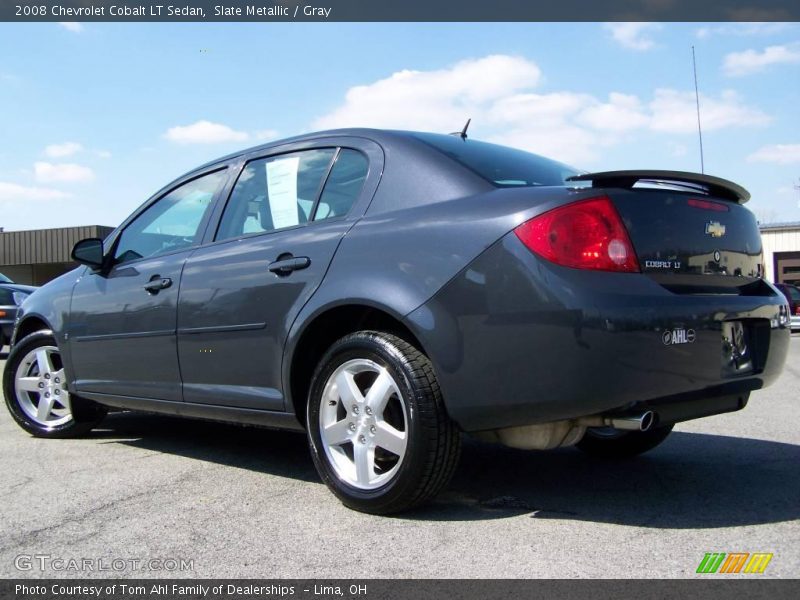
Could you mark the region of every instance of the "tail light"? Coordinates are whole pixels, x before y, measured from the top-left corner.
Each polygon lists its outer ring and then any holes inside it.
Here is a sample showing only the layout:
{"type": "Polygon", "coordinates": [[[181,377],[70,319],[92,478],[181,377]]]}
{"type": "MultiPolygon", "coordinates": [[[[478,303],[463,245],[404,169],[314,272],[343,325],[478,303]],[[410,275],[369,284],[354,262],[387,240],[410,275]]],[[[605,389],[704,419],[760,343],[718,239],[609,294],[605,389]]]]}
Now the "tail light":
{"type": "Polygon", "coordinates": [[[800,316],[800,304],[796,304],[798,305],[795,305],[795,314],[796,316],[800,316]]]}
{"type": "Polygon", "coordinates": [[[718,212],[727,212],[730,210],[729,206],[721,203],[705,200],[697,199],[691,198],[693,199],[688,199],[687,204],[692,207],[707,210],[718,212]]]}
{"type": "Polygon", "coordinates": [[[622,220],[608,197],[603,196],[566,205],[547,212],[524,223],[515,229],[515,233],[528,249],[542,257],[559,265],[580,269],[623,272],[640,272],[639,266],[634,249],[622,220]]]}

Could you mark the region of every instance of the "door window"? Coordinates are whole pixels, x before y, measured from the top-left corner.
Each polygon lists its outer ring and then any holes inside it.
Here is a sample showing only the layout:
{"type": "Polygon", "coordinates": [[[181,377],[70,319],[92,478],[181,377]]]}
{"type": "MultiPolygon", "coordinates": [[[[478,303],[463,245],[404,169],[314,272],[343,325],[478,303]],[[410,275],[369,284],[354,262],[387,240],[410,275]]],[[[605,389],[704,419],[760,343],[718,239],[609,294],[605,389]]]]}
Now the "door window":
{"type": "Polygon", "coordinates": [[[304,151],[251,161],[244,168],[232,192],[222,217],[216,239],[221,240],[296,226],[313,220],[313,209],[323,181],[328,171],[336,149],[329,148],[304,151]]]}
{"type": "Polygon", "coordinates": [[[341,149],[325,185],[314,217],[314,221],[343,216],[347,214],[360,193],[368,172],[368,163],[366,157],[360,152],[350,149],[341,149]]]}
{"type": "Polygon", "coordinates": [[[210,208],[213,198],[225,179],[225,169],[197,178],[172,190],[149,207],[127,226],[120,237],[115,254],[115,260],[117,264],[146,257],[153,257],[164,253],[194,245],[202,234],[199,230],[204,217],[210,208]]]}

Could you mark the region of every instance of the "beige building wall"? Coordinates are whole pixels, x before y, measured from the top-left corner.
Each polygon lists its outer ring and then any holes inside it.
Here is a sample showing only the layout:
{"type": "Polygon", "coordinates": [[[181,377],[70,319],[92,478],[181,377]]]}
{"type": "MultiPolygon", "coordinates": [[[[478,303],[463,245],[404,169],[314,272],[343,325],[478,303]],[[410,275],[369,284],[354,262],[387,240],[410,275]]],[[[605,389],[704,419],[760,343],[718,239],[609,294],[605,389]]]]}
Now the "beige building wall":
{"type": "Polygon", "coordinates": [[[800,252],[800,224],[792,227],[788,226],[784,227],[774,226],[763,226],[761,232],[766,278],[772,282],[776,282],[777,276],[775,272],[775,253],[794,252],[800,252]]]}

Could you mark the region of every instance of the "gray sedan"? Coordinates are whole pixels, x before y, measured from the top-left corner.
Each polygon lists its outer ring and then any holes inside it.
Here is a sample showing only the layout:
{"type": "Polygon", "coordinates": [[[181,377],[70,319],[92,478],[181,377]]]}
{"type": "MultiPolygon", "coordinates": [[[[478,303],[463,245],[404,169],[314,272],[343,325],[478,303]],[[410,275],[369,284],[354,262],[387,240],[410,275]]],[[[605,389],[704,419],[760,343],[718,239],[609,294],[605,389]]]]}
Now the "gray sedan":
{"type": "Polygon", "coordinates": [[[40,437],[75,437],[95,427],[111,407],[306,431],[318,475],[348,507],[381,515],[408,509],[428,500],[446,485],[458,461],[461,432],[519,448],[540,450],[573,445],[595,456],[625,459],[661,444],[677,422],[743,409],[751,391],[772,384],[781,372],[790,340],[788,302],[762,275],[761,242],[755,218],[744,206],[750,195],[738,184],[706,175],[652,170],[584,173],[540,156],[455,135],[353,129],[318,133],[280,141],[227,156],[189,172],[154,194],[107,238],[80,241],[72,255],[82,266],[41,288],[23,303],[3,379],[8,410],[22,428],[40,437]]]}

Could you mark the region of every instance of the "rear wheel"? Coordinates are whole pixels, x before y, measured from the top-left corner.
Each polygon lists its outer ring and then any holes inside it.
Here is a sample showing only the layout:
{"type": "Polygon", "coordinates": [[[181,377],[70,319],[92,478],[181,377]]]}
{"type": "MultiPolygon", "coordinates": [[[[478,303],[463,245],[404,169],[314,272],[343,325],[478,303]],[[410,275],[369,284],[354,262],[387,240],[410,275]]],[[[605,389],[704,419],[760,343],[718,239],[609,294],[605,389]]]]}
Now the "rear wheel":
{"type": "Polygon", "coordinates": [[[581,441],[577,443],[577,447],[588,454],[599,457],[612,459],[629,458],[646,452],[661,444],[668,436],[673,428],[673,424],[650,429],[646,431],[622,431],[611,428],[588,428],[581,441]]]}
{"type": "Polygon", "coordinates": [[[61,438],[77,436],[87,432],[100,422],[107,412],[106,408],[91,401],[72,395],[67,388],[67,378],[59,349],[51,331],[39,331],[27,336],[12,348],[9,354],[4,375],[3,388],[7,406],[12,416],[19,426],[35,436],[42,437],[61,438]]]}
{"type": "Polygon", "coordinates": [[[346,336],[335,343],[320,361],[312,381],[307,414],[307,428],[313,460],[322,480],[347,507],[374,514],[389,514],[409,509],[430,499],[448,483],[455,469],[460,450],[460,434],[446,412],[431,363],[421,352],[400,338],[384,333],[364,331],[346,336]]]}

